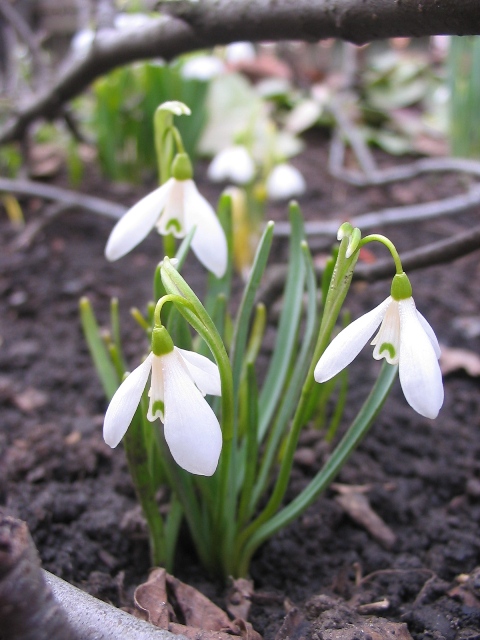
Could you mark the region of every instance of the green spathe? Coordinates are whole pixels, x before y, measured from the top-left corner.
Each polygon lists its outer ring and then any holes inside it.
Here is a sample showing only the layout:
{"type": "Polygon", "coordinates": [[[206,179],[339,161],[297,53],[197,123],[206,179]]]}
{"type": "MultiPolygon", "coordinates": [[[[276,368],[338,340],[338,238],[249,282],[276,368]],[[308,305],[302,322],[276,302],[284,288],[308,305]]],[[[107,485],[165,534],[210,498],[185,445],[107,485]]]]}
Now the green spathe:
{"type": "Polygon", "coordinates": [[[162,325],[161,327],[154,327],[152,334],[152,339],[151,343],[152,351],[155,356],[161,356],[169,353],[174,350],[174,344],[168,332],[162,325]]]}
{"type": "Polygon", "coordinates": [[[407,299],[412,297],[412,288],[409,279],[406,274],[403,272],[394,276],[391,287],[391,295],[394,300],[398,301],[407,299]]]}

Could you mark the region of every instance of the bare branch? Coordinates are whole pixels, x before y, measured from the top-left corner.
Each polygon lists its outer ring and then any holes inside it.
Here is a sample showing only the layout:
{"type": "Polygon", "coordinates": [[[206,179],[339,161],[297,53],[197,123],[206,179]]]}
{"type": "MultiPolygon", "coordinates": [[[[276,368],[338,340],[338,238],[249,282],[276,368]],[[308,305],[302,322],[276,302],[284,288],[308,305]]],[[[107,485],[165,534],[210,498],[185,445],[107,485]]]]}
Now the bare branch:
{"type": "Polygon", "coordinates": [[[34,81],[38,83],[47,76],[42,62],[42,51],[38,44],[34,34],[31,30],[28,24],[13,6],[6,0],[0,0],[0,13],[7,23],[11,25],[19,37],[24,42],[31,54],[34,74],[34,81]],[[35,77],[38,73],[37,79],[35,77]]]}
{"type": "Polygon", "coordinates": [[[452,0],[441,2],[434,0],[396,0],[251,0],[247,1],[217,0],[204,0],[197,2],[178,1],[161,4],[161,9],[171,14],[158,19],[140,30],[125,31],[101,30],[97,35],[94,45],[85,56],[71,61],[53,85],[38,95],[6,124],[0,135],[0,144],[21,139],[31,122],[41,117],[49,119],[56,117],[62,105],[83,91],[94,79],[116,67],[137,60],[159,57],[168,60],[186,52],[240,40],[263,41],[293,40],[316,41],[326,38],[337,38],[357,43],[398,36],[423,36],[437,34],[450,34],[463,35],[480,33],[480,3],[476,0],[463,0],[462,4],[452,0]]]}

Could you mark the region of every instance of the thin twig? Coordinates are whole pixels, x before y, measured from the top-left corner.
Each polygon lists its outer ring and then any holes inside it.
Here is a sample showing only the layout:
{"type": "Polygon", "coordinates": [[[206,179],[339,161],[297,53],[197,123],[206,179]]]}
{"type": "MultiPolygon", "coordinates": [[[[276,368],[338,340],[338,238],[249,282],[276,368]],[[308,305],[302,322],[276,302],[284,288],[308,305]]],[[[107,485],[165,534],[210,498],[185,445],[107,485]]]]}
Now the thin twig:
{"type": "Polygon", "coordinates": [[[312,41],[333,37],[359,44],[388,37],[445,34],[459,35],[478,34],[480,30],[480,3],[476,0],[465,0],[461,3],[424,2],[419,11],[418,3],[387,0],[332,0],[328,2],[313,2],[309,0],[251,0],[247,3],[228,0],[204,0],[197,2],[177,0],[159,3],[164,16],[141,29],[126,31],[103,30],[97,34],[95,45],[87,54],[72,61],[58,76],[53,83],[37,94],[7,122],[0,133],[0,144],[21,139],[32,122],[41,117],[52,119],[56,117],[63,105],[86,89],[96,78],[120,65],[144,59],[159,57],[168,60],[187,52],[240,40],[261,41],[297,40],[312,41]]]}
{"type": "Polygon", "coordinates": [[[71,207],[76,207],[83,209],[108,217],[115,219],[119,218],[126,212],[127,208],[122,205],[111,202],[107,200],[54,186],[33,181],[2,178],[0,176],[0,192],[7,192],[18,193],[24,195],[38,197],[48,200],[55,201],[71,207]]]}
{"type": "Polygon", "coordinates": [[[31,30],[28,24],[17,10],[13,7],[11,3],[6,0],[0,0],[0,13],[4,18],[13,28],[21,40],[23,40],[29,51],[32,59],[33,69],[32,80],[35,85],[39,86],[46,77],[46,69],[43,63],[42,51],[36,39],[35,35],[31,30]]]}
{"type": "MultiPolygon", "coordinates": [[[[422,268],[450,262],[480,249],[480,225],[470,230],[456,235],[452,238],[436,242],[414,250],[406,252],[401,254],[402,264],[405,270],[409,272],[422,268]]],[[[257,296],[267,307],[272,305],[282,292],[288,269],[286,265],[281,264],[270,268],[267,272],[257,296]]],[[[393,277],[395,271],[392,259],[384,259],[372,264],[357,263],[354,274],[354,280],[362,280],[371,282],[393,277]]],[[[323,268],[317,266],[316,273],[319,280],[323,273],[323,268]]]]}

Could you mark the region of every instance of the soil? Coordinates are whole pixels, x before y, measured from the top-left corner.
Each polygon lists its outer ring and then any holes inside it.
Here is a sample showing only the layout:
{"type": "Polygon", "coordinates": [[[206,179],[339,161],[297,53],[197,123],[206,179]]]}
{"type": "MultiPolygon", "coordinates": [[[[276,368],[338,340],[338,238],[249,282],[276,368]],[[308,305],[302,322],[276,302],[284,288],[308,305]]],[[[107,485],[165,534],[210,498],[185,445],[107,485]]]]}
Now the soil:
{"type": "MultiPolygon", "coordinates": [[[[28,523],[45,569],[116,605],[130,605],[133,587],[146,579],[150,567],[144,525],[135,501],[121,446],[113,451],[102,440],[101,429],[106,403],[83,340],[78,318],[78,298],[88,295],[102,323],[107,323],[110,297],[117,296],[121,303],[125,349],[130,363],[134,366],[145,347],[142,333],[128,314],[131,306],[143,307],[151,295],[151,275],[159,256],[159,240],[154,234],[123,260],[109,265],[102,254],[112,224],[111,220],[82,212],[68,212],[50,222],[26,249],[11,251],[17,233],[3,215],[0,219],[1,309],[0,379],[1,429],[0,504],[28,523]]],[[[446,402],[435,422],[420,417],[405,402],[398,383],[368,436],[336,479],[343,485],[363,485],[371,507],[389,529],[387,538],[353,520],[339,503],[337,490],[330,489],[296,522],[278,534],[256,554],[250,571],[255,584],[250,620],[266,640],[295,637],[308,639],[368,637],[357,630],[373,617],[404,624],[414,639],[461,640],[480,638],[480,578],[474,571],[480,563],[480,409],[479,380],[460,370],[445,376],[446,402]]],[[[461,192],[465,185],[456,175],[426,176],[393,186],[358,189],[333,180],[326,171],[327,141],[316,135],[296,163],[306,176],[309,190],[301,202],[306,218],[350,216],[386,206],[433,200],[461,192]]],[[[442,345],[480,352],[480,267],[477,253],[447,265],[410,273],[417,305],[435,328],[442,345]]],[[[478,210],[452,217],[383,229],[402,251],[466,230],[478,214],[478,210]]],[[[291,498],[312,477],[327,454],[321,433],[312,429],[304,432],[289,492],[291,498]]],[[[225,589],[204,576],[184,537],[176,563],[176,576],[200,589],[221,604],[225,589]]],[[[379,368],[367,349],[352,366],[347,420],[365,397],[379,368]]],[[[107,184],[90,169],[79,190],[131,204],[147,189],[107,184]]],[[[355,318],[389,294],[388,281],[354,285],[346,301],[355,318]]],[[[201,291],[204,275],[192,256],[185,274],[193,288],[201,291]]],[[[203,165],[199,173],[199,188],[214,202],[219,191],[205,182],[203,165]]],[[[287,242],[275,239],[271,264],[284,260],[287,242]]],[[[23,201],[27,222],[41,214],[37,200],[23,201]]],[[[402,637],[398,627],[376,631],[371,625],[370,638],[402,637]]],[[[277,219],[286,219],[286,206],[277,205],[268,213],[277,219]]],[[[393,163],[393,159],[379,154],[380,163],[393,163]]]]}

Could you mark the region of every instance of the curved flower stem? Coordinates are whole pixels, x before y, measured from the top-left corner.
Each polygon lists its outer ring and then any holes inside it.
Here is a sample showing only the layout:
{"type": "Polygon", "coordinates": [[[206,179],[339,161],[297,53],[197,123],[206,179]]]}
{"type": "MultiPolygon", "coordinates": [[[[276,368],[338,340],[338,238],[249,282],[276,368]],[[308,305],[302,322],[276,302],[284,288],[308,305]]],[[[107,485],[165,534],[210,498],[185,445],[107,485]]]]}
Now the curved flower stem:
{"type": "Polygon", "coordinates": [[[394,261],[397,275],[403,273],[403,269],[399,254],[398,253],[394,244],[386,237],[380,234],[371,234],[361,239],[357,247],[357,251],[363,246],[368,243],[376,241],[379,242],[388,248],[391,254],[394,261]]]}
{"type": "Polygon", "coordinates": [[[183,305],[187,307],[194,312],[194,308],[192,304],[182,296],[177,294],[166,294],[160,298],[156,304],[154,312],[154,323],[155,327],[159,327],[163,326],[161,320],[161,312],[163,307],[165,303],[170,302],[179,305],[183,305]]]}

